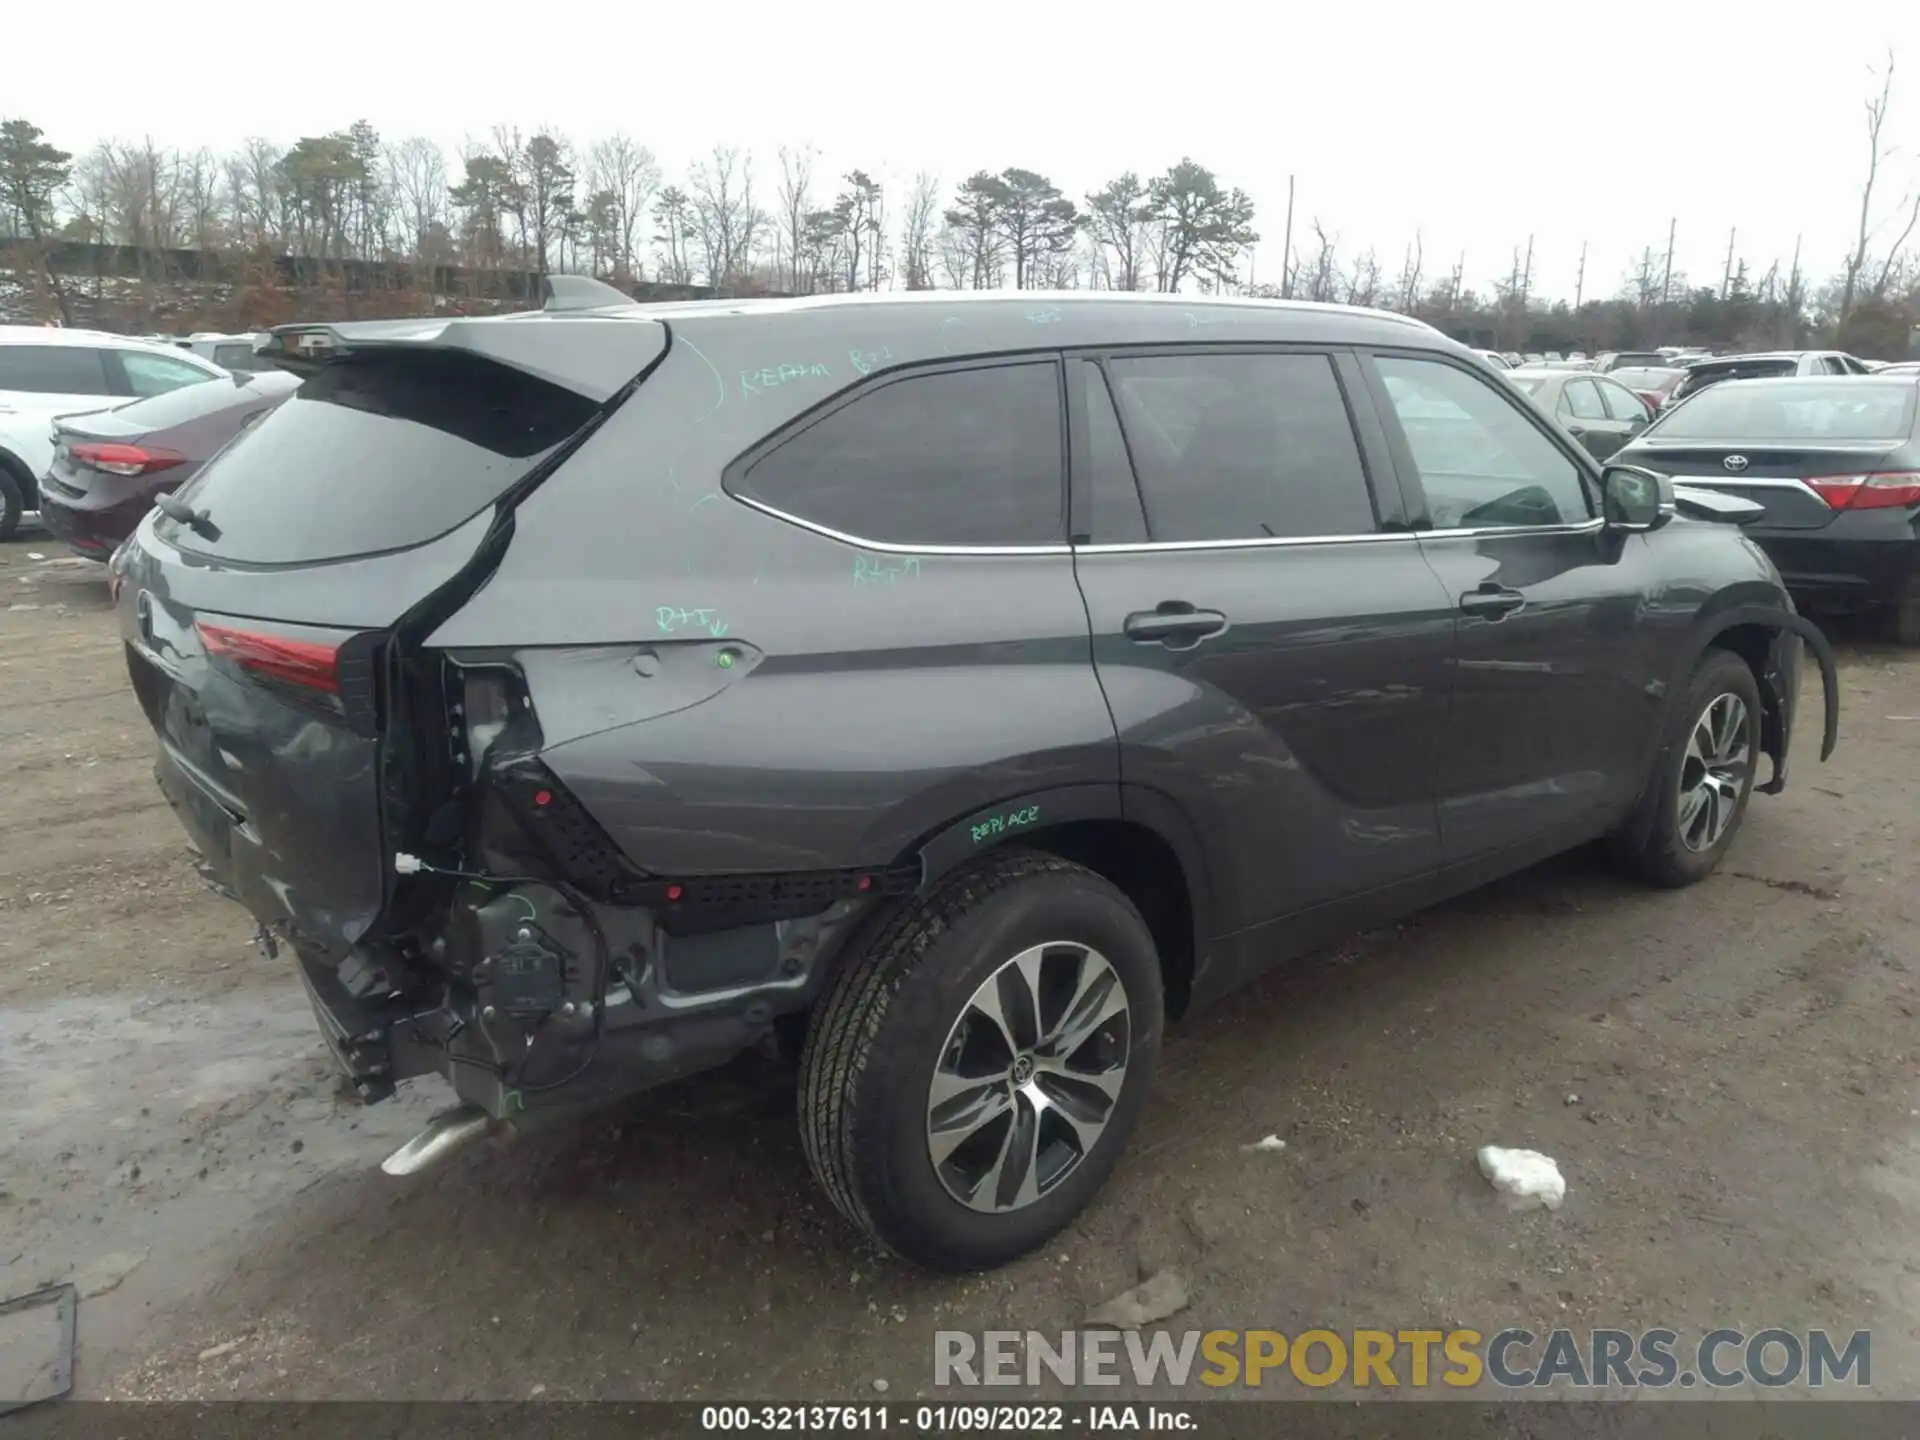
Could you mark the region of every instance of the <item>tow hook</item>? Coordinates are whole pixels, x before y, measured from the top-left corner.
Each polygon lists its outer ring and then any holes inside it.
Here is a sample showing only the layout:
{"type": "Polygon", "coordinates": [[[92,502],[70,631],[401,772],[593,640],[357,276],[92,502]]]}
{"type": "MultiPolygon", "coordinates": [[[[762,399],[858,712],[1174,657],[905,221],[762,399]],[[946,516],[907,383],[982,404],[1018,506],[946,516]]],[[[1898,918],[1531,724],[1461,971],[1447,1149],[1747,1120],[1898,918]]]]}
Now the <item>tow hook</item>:
{"type": "Polygon", "coordinates": [[[432,1117],[422,1131],[397,1149],[382,1162],[383,1173],[395,1176],[413,1175],[433,1167],[455,1153],[494,1132],[501,1124],[479,1105],[468,1103],[439,1112],[432,1117]]]}

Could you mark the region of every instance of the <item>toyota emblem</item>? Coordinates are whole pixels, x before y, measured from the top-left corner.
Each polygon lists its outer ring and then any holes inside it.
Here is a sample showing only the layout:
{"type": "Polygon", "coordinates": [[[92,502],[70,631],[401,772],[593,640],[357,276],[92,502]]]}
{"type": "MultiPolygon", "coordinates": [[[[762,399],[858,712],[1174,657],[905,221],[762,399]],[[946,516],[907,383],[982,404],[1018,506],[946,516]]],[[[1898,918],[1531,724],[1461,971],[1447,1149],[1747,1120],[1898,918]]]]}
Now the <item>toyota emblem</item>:
{"type": "Polygon", "coordinates": [[[1738,454],[1734,454],[1726,457],[1723,461],[1723,465],[1726,470],[1736,473],[1742,472],[1747,469],[1750,462],[1746,456],[1738,454]]]}

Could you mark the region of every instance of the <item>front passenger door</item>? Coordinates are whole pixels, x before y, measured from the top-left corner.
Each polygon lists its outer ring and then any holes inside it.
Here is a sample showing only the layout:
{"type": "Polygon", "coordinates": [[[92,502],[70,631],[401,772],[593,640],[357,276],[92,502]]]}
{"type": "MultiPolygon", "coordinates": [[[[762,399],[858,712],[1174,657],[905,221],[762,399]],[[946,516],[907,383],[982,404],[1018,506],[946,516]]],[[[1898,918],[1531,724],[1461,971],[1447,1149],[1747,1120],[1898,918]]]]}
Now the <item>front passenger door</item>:
{"type": "Polygon", "coordinates": [[[1640,758],[1659,705],[1641,689],[1640,607],[1648,576],[1644,537],[1631,537],[1624,547],[1603,534],[1586,471],[1521,402],[1461,364],[1429,354],[1378,354],[1371,358],[1395,460],[1405,482],[1422,550],[1457,605],[1458,644],[1437,786],[1443,853],[1449,867],[1522,852],[1545,854],[1592,833],[1630,806],[1638,790],[1640,758]]]}

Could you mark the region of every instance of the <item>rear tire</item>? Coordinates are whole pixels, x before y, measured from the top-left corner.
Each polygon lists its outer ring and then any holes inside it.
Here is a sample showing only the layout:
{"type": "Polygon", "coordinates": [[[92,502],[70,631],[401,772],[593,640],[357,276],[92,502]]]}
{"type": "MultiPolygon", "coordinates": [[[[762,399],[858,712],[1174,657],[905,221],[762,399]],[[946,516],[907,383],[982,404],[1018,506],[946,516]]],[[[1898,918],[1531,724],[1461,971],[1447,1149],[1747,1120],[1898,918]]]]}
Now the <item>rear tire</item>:
{"type": "Polygon", "coordinates": [[[1710,648],[1686,684],[1672,710],[1665,739],[1640,810],[1621,835],[1642,840],[1616,839],[1614,850],[1632,872],[1657,885],[1676,888],[1702,880],[1717,867],[1738,832],[1751,797],[1760,751],[1761,707],[1757,683],[1747,663],[1732,652],[1710,648]]]}
{"type": "Polygon", "coordinates": [[[801,1063],[800,1118],[804,1147],[815,1176],[841,1213],[895,1255],[933,1269],[960,1271],[996,1266],[1038,1247],[1072,1220],[1108,1180],[1144,1104],[1163,1027],[1162,975],[1151,933],[1132,903],[1105,879],[1065,859],[1009,849],[942,879],[932,893],[883,916],[855,943],[813,1019],[801,1063]]]}
{"type": "Polygon", "coordinates": [[[25,493],[17,474],[10,464],[0,459],[0,541],[11,539],[17,532],[21,517],[25,509],[25,493]]]}

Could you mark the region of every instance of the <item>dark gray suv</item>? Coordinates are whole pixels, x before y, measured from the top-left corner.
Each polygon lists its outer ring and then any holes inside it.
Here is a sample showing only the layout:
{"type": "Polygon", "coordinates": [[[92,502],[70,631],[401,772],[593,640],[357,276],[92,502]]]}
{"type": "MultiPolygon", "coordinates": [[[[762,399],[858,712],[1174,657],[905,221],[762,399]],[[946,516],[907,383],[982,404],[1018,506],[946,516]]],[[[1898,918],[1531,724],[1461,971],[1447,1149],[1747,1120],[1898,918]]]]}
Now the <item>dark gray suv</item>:
{"type": "Polygon", "coordinates": [[[1838,723],[1830,653],[1735,524],[1758,508],[1594,462],[1468,352],[1412,319],[1356,309],[1173,297],[943,294],[637,306],[590,282],[556,280],[544,315],[289,328],[270,347],[304,385],[145,521],[112,566],[133,686],[159,736],[158,777],[200,852],[204,874],[292,952],[328,1043],[369,1102],[409,1075],[444,1074],[461,1100],[386,1164],[404,1174],[488,1130],[619,1098],[763,1045],[798,1053],[805,1150],[837,1207],[895,1252],[936,1267],[990,1266],[1038,1245],[1088,1202],[1111,1172],[1144,1103],[1163,1027],[1285,957],[1599,837],[1662,885],[1701,879],[1723,856],[1753,791],[1783,783],[1804,638],[1826,681],[1826,750],[1838,723]]]}

